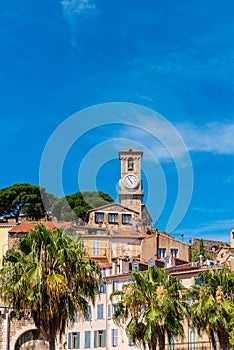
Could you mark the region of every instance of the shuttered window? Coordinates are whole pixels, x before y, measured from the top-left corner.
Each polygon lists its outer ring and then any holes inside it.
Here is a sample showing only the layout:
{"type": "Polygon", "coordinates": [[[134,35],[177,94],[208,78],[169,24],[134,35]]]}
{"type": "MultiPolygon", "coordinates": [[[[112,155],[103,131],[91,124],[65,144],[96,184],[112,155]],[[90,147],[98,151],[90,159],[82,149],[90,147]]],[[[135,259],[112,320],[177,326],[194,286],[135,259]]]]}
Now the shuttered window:
{"type": "Polygon", "coordinates": [[[106,347],[106,330],[96,330],[98,331],[94,331],[94,348],[105,347],[106,347]]]}
{"type": "Polygon", "coordinates": [[[91,306],[89,305],[88,304],[87,309],[85,316],[85,321],[91,321],[91,306]]]}
{"type": "Polygon", "coordinates": [[[85,331],[85,346],[84,347],[86,348],[90,348],[90,346],[91,332],[89,331],[85,331]]]}
{"type": "Polygon", "coordinates": [[[104,318],[104,305],[102,304],[98,304],[97,307],[97,319],[99,320],[104,318]]]}
{"type": "Polygon", "coordinates": [[[118,329],[112,329],[111,334],[111,342],[112,346],[117,346],[118,344],[118,329]]]}
{"type": "Polygon", "coordinates": [[[80,332],[69,332],[68,335],[68,349],[80,349],[80,332]]]}

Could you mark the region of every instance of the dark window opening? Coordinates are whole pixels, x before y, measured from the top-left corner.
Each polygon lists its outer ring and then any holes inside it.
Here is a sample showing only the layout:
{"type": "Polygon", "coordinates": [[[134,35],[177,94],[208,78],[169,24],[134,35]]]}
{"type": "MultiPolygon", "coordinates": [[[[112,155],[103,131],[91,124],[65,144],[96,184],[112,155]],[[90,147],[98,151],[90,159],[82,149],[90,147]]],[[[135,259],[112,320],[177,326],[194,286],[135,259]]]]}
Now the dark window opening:
{"type": "Polygon", "coordinates": [[[95,223],[103,223],[104,221],[104,213],[100,213],[96,212],[95,215],[95,223]]]}
{"type": "Polygon", "coordinates": [[[133,158],[129,158],[128,161],[128,171],[130,171],[134,170],[134,163],[133,158]]]}
{"type": "Polygon", "coordinates": [[[118,214],[114,213],[110,213],[109,215],[108,213],[108,222],[111,223],[118,223],[118,214]]]}
{"type": "Polygon", "coordinates": [[[130,224],[131,222],[131,214],[122,214],[122,224],[130,224]]]}

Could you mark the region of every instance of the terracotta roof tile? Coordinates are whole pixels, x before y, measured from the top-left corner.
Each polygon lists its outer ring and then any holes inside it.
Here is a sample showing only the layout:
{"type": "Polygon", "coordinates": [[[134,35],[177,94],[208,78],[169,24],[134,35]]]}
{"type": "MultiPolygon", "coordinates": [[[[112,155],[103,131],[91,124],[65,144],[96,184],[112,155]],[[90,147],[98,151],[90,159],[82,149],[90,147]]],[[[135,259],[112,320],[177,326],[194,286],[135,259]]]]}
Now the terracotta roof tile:
{"type": "Polygon", "coordinates": [[[148,262],[139,261],[138,264],[143,265],[144,265],[148,266],[148,262]]]}
{"type": "Polygon", "coordinates": [[[70,229],[72,225],[72,222],[58,222],[60,223],[56,223],[56,227],[59,228],[70,229]]]}
{"type": "MultiPolygon", "coordinates": [[[[10,233],[26,233],[30,230],[34,229],[36,225],[40,224],[40,222],[29,222],[25,221],[19,225],[14,226],[9,232],[10,233]]],[[[55,229],[57,224],[53,222],[41,222],[51,230],[55,229]]]]}
{"type": "Polygon", "coordinates": [[[112,263],[99,263],[99,267],[102,268],[107,268],[112,267],[112,263]]]}

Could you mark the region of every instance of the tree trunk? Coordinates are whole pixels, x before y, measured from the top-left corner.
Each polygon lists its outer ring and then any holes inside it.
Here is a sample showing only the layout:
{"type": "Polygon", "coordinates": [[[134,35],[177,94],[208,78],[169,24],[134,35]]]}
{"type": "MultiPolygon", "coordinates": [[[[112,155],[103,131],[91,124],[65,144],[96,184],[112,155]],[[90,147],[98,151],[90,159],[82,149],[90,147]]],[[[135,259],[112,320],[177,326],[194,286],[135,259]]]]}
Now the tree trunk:
{"type": "Polygon", "coordinates": [[[55,339],[50,339],[49,342],[49,350],[56,350],[55,341],[55,339]]]}
{"type": "Polygon", "coordinates": [[[165,334],[162,332],[160,332],[159,335],[159,350],[165,350],[165,334]]]}
{"type": "Polygon", "coordinates": [[[18,223],[19,221],[19,214],[17,213],[15,213],[15,222],[18,223]]]}

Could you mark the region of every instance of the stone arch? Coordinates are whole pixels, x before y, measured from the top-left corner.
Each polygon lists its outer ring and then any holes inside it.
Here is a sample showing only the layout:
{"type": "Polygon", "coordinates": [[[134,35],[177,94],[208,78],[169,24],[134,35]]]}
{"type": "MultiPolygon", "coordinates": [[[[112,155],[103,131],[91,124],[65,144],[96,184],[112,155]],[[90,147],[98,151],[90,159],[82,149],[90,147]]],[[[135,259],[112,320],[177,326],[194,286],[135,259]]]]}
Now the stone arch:
{"type": "Polygon", "coordinates": [[[49,349],[48,344],[48,343],[44,341],[40,338],[34,340],[32,336],[30,338],[30,333],[33,334],[33,332],[37,331],[37,329],[34,324],[29,324],[20,328],[14,335],[11,339],[10,341],[10,345],[9,350],[17,350],[22,349],[29,350],[34,349],[36,343],[32,344],[34,341],[38,342],[37,346],[36,346],[38,350],[45,350],[49,349]],[[20,339],[24,338],[27,334],[29,338],[27,342],[20,344],[20,339]],[[41,347],[40,345],[39,343],[41,343],[41,347]]]}
{"type": "Polygon", "coordinates": [[[218,245],[214,245],[216,244],[212,245],[212,246],[211,248],[212,252],[216,252],[218,249],[218,245]]]}

